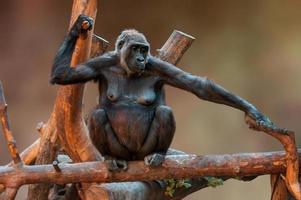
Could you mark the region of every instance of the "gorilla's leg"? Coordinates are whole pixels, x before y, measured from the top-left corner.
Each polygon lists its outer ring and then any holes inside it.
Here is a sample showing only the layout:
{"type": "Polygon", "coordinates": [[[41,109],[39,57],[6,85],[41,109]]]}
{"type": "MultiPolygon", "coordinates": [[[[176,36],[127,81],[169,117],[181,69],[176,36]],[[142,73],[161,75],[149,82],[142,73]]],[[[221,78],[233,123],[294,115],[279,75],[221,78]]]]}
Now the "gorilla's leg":
{"type": "Polygon", "coordinates": [[[107,135],[104,128],[105,126],[108,122],[105,111],[102,109],[95,109],[90,115],[87,121],[88,125],[89,132],[91,140],[94,145],[99,151],[102,155],[108,155],[109,153],[108,145],[107,142],[108,142],[107,135]]]}
{"type": "Polygon", "coordinates": [[[148,134],[142,147],[139,152],[139,158],[144,157],[144,160],[147,165],[156,166],[160,165],[164,159],[166,153],[172,141],[174,135],[175,129],[175,122],[173,114],[171,109],[167,106],[158,106],[156,109],[155,115],[148,134]]]}
{"type": "Polygon", "coordinates": [[[121,144],[116,137],[114,132],[108,120],[106,113],[103,109],[97,109],[91,113],[88,121],[88,125],[90,137],[92,141],[95,146],[106,159],[106,160],[109,165],[109,169],[113,170],[121,168],[126,168],[126,162],[122,160],[116,160],[119,159],[123,159],[128,160],[131,156],[130,152],[121,144]]]}

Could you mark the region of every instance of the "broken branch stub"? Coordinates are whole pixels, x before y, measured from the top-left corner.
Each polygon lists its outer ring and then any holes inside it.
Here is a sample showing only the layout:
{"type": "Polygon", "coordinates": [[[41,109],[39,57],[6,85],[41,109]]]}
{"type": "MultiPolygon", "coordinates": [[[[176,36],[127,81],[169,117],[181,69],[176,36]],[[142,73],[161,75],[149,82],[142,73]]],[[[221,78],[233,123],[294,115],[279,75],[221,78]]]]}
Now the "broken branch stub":
{"type": "Polygon", "coordinates": [[[160,59],[170,63],[176,65],[182,57],[186,51],[191,45],[195,39],[194,37],[187,34],[183,32],[176,30],[173,31],[173,32],[165,43],[162,47],[162,48],[158,50],[158,56],[160,59]]]}

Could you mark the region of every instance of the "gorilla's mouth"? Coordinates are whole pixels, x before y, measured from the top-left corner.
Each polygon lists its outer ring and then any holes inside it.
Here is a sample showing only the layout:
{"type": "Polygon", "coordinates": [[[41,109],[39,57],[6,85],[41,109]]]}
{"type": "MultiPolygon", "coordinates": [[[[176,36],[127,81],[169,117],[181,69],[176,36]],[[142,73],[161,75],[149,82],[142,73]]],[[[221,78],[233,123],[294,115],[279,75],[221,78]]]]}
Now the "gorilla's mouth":
{"type": "Polygon", "coordinates": [[[144,63],[136,62],[134,66],[133,65],[131,71],[133,71],[135,73],[141,74],[145,69],[145,64],[144,63]]]}

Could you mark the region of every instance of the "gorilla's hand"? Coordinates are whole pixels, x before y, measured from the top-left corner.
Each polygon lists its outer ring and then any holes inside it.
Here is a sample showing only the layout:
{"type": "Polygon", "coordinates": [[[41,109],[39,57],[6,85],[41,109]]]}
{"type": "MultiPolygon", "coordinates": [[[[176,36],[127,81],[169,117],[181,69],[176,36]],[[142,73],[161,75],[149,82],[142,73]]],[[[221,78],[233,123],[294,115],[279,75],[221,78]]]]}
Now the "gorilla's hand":
{"type": "Polygon", "coordinates": [[[279,128],[266,116],[254,108],[255,109],[252,109],[248,112],[245,115],[245,122],[248,124],[249,128],[254,130],[268,132],[276,132],[284,134],[288,134],[288,130],[279,128]]]}
{"type": "Polygon", "coordinates": [[[92,30],[94,22],[93,19],[87,16],[83,15],[79,15],[72,28],[71,29],[71,33],[72,35],[77,37],[81,35],[84,36],[86,36],[87,32],[91,30],[92,30]]]}

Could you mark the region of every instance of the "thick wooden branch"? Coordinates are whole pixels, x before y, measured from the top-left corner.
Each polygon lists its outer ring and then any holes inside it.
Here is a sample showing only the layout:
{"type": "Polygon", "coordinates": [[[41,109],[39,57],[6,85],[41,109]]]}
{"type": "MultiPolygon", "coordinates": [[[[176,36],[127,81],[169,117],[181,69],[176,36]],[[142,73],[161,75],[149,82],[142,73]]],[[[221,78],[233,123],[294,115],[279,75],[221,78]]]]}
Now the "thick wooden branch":
{"type": "MultiPolygon", "coordinates": [[[[58,137],[63,148],[74,161],[101,160],[101,156],[89,139],[87,129],[83,120],[81,111],[84,86],[83,84],[79,84],[62,87],[59,89],[54,108],[54,110],[47,124],[40,129],[41,135],[40,146],[37,158],[36,159],[36,164],[50,164],[55,158],[57,150],[57,137],[58,137]]],[[[88,38],[79,37],[71,61],[71,66],[75,66],[83,62],[89,58],[91,47],[93,30],[88,33],[88,38]]],[[[97,1],[95,0],[86,1],[80,0],[74,0],[73,9],[70,24],[70,28],[79,15],[84,13],[89,16],[95,19],[97,7],[97,1]]],[[[47,199],[50,187],[50,184],[42,184],[38,185],[33,185],[29,187],[28,198],[38,200],[47,199]]],[[[106,49],[107,45],[106,41],[99,37],[94,36],[93,54],[96,55],[100,52],[102,52],[106,49]]]]}
{"type": "MultiPolygon", "coordinates": [[[[13,167],[9,166],[0,167],[0,183],[10,188],[17,188],[24,184],[41,183],[52,183],[61,184],[83,182],[88,183],[97,182],[102,183],[132,181],[147,181],[173,178],[178,179],[204,176],[227,177],[241,177],[257,175],[272,174],[277,174],[285,172],[286,168],[286,158],[284,152],[271,152],[267,153],[255,153],[216,155],[209,155],[203,156],[189,155],[167,156],[162,166],[153,168],[146,166],[143,161],[137,161],[129,162],[128,170],[109,173],[106,172],[106,164],[101,161],[70,164],[59,164],[60,172],[57,172],[52,165],[43,165],[23,166],[17,169],[13,167]]],[[[299,152],[299,157],[301,157],[301,148],[299,152]]]]}
{"type": "MultiPolygon", "coordinates": [[[[61,123],[56,123],[56,127],[60,142],[64,149],[75,162],[85,161],[100,160],[102,159],[101,155],[93,145],[89,138],[87,129],[82,116],[82,101],[84,88],[84,84],[74,84],[76,85],[60,86],[58,92],[53,113],[51,117],[55,121],[61,123]]],[[[88,32],[87,38],[78,38],[75,49],[72,57],[71,66],[75,66],[83,62],[89,58],[91,46],[93,30],[88,32]]],[[[95,19],[97,8],[97,0],[74,0],[73,5],[72,14],[70,22],[70,28],[78,16],[78,15],[83,14],[87,15],[95,19]]]]}

